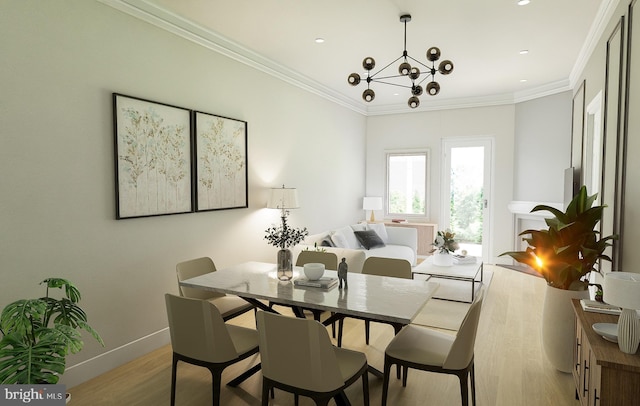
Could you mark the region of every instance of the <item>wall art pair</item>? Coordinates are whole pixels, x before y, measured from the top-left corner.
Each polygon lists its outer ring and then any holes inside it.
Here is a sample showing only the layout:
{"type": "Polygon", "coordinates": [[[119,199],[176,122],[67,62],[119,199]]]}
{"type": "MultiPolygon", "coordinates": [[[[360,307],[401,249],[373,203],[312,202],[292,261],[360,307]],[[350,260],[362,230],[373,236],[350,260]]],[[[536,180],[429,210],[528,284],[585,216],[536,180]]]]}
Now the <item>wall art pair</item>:
{"type": "Polygon", "coordinates": [[[114,122],[116,199],[116,219],[122,219],[248,207],[247,122],[120,94],[113,93],[114,122]]]}

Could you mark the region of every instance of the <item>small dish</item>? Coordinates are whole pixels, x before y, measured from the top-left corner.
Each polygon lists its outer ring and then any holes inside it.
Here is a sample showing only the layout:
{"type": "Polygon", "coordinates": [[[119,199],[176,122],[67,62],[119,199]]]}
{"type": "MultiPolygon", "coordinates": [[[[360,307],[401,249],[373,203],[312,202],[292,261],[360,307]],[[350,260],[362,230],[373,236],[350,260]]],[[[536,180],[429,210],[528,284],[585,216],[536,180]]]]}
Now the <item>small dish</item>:
{"type": "Polygon", "coordinates": [[[612,342],[616,343],[618,342],[617,331],[618,326],[614,323],[594,323],[592,326],[593,330],[600,335],[605,339],[612,342]]]}

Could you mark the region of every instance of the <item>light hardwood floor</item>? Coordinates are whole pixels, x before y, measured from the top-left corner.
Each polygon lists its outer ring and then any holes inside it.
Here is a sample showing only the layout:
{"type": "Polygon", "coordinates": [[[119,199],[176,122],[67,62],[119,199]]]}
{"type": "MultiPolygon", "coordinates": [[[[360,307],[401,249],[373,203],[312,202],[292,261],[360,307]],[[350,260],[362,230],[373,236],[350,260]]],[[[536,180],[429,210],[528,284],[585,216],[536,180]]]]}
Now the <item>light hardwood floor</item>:
{"type": "MultiPolygon", "coordinates": [[[[578,406],[572,376],[555,370],[547,361],[541,347],[541,318],[544,283],[542,279],[499,267],[486,266],[495,273],[485,298],[477,336],[475,358],[478,405],[578,406]]],[[[166,346],[69,390],[72,395],[71,406],[98,405],[168,405],[170,401],[171,355],[170,346],[166,346]]],[[[406,388],[402,388],[401,382],[391,378],[388,405],[460,405],[459,385],[456,377],[411,370],[406,388]]],[[[382,370],[385,346],[393,336],[393,329],[388,325],[371,323],[371,344],[367,347],[364,342],[364,326],[362,321],[345,319],[344,347],[364,351],[370,364],[382,370]]],[[[178,364],[177,405],[211,405],[211,383],[209,370],[182,363],[178,364]]],[[[259,372],[236,388],[222,387],[221,404],[233,406],[260,405],[261,377],[259,372]]],[[[256,356],[226,369],[222,377],[224,384],[260,359],[256,356]]],[[[371,405],[380,405],[381,379],[369,375],[371,405]]],[[[352,404],[362,404],[362,385],[358,382],[348,389],[347,394],[352,404]]],[[[293,395],[277,391],[270,405],[293,405],[293,395]]],[[[247,313],[233,322],[247,326],[255,326],[253,314],[247,313]]],[[[312,405],[310,399],[300,398],[300,405],[312,405]]]]}

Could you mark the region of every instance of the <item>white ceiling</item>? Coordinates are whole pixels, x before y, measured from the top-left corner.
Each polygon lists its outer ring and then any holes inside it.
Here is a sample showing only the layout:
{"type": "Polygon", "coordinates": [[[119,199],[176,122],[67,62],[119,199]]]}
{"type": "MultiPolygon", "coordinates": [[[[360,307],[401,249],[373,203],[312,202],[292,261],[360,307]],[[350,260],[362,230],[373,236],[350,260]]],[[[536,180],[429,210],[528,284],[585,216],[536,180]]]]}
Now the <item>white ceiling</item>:
{"type": "MultiPolygon", "coordinates": [[[[368,55],[376,59],[376,71],[401,56],[403,49],[404,28],[398,17],[402,14],[412,14],[412,21],[407,24],[407,51],[410,56],[426,64],[425,50],[432,46],[439,46],[443,59],[451,59],[456,67],[449,76],[435,75],[442,91],[436,96],[422,95],[420,110],[513,102],[569,89],[587,57],[609,10],[617,4],[617,0],[532,0],[527,6],[518,6],[515,0],[164,0],[99,0],[155,24],[366,114],[412,111],[407,105],[409,89],[381,84],[371,84],[377,98],[371,103],[362,102],[361,94],[367,83],[352,88],[347,82],[348,75],[354,71],[366,77],[361,61],[368,55]],[[326,42],[319,44],[314,41],[319,36],[326,42]],[[520,50],[528,50],[529,54],[521,55],[520,50]]],[[[398,70],[392,66],[391,75],[398,70]]]]}

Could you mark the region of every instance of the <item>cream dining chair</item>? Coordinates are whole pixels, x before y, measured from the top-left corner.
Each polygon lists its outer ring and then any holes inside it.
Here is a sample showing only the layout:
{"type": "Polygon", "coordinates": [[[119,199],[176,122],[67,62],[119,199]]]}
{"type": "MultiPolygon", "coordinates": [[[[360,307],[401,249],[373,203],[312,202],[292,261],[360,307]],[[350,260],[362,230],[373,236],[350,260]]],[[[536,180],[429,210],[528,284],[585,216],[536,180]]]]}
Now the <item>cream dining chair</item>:
{"type": "MultiPolygon", "coordinates": [[[[186,287],[179,284],[179,291],[181,296],[186,297],[207,300],[216,306],[220,312],[224,320],[228,320],[232,318],[240,315],[255,308],[243,299],[237,296],[213,292],[195,288],[186,287]]],[[[181,262],[176,265],[176,271],[178,282],[216,271],[215,263],[208,256],[195,259],[181,262]]]]}
{"type": "MultiPolygon", "coordinates": [[[[258,334],[256,330],[226,324],[216,306],[205,300],[182,297],[170,294],[165,294],[165,299],[173,354],[172,365],[171,398],[171,406],[175,405],[176,396],[177,364],[181,361],[207,368],[212,374],[212,384],[213,406],[220,405],[221,376],[224,369],[228,366],[247,358],[252,355],[258,353],[258,334]]],[[[228,383],[229,386],[236,386],[261,369],[259,363],[239,376],[228,383]]]]}
{"type": "Polygon", "coordinates": [[[275,388],[294,394],[296,406],[300,395],[312,398],[317,405],[327,405],[331,398],[339,397],[348,405],[344,390],[362,377],[364,404],[369,406],[368,365],[365,354],[333,346],[325,327],[315,320],[295,318],[262,311],[258,311],[256,316],[258,328],[263,380],[262,393],[262,406],[268,405],[269,393],[275,388]]]}
{"type": "Polygon", "coordinates": [[[406,326],[394,337],[385,350],[384,372],[382,402],[382,406],[387,404],[390,369],[393,364],[403,367],[402,382],[404,388],[407,382],[408,369],[412,368],[424,371],[457,375],[460,382],[460,391],[463,406],[469,406],[469,375],[471,384],[472,404],[476,405],[474,359],[474,347],[483,298],[483,290],[476,297],[455,336],[430,328],[411,324],[406,326]]]}
{"type": "MultiPolygon", "coordinates": [[[[363,264],[362,274],[403,278],[408,279],[412,279],[412,270],[410,262],[404,259],[400,259],[377,257],[368,257],[363,264]]],[[[370,319],[364,319],[365,323],[365,341],[368,346],[369,344],[370,330],[370,319]]],[[[340,319],[338,326],[338,346],[341,346],[342,342],[343,319],[340,319]]],[[[393,326],[396,333],[401,330],[401,326],[395,323],[388,323],[393,326]]],[[[381,322],[383,321],[376,320],[376,322],[381,322]]]]}

